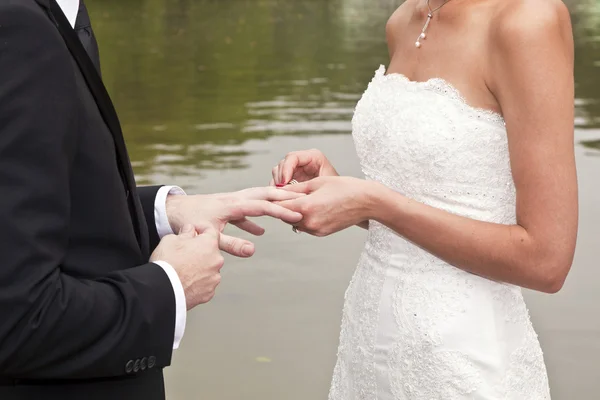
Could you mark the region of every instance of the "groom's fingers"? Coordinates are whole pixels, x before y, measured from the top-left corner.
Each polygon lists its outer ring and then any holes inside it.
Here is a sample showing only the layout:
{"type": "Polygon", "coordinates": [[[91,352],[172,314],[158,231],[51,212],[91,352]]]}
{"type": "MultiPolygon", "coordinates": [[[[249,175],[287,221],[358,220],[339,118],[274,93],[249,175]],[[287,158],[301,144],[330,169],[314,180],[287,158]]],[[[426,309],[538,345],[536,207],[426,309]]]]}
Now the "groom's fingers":
{"type": "Polygon", "coordinates": [[[278,188],[274,187],[267,187],[265,188],[257,188],[262,190],[261,191],[256,199],[257,200],[278,201],[282,201],[289,200],[297,198],[304,196],[305,194],[286,191],[283,191],[278,188]]]}
{"type": "Polygon", "coordinates": [[[238,238],[223,234],[220,235],[219,246],[220,250],[237,257],[247,258],[252,256],[255,252],[255,248],[254,244],[248,241],[238,238]]]}
{"type": "Polygon", "coordinates": [[[291,210],[269,201],[259,200],[250,200],[241,205],[239,212],[246,217],[253,217],[268,216],[279,219],[287,223],[294,223],[299,222],[302,218],[302,214],[291,210]]]}
{"type": "Polygon", "coordinates": [[[264,200],[271,201],[280,201],[291,200],[302,197],[306,194],[300,193],[280,190],[279,188],[265,188],[266,190],[264,200]]]}
{"type": "Polygon", "coordinates": [[[300,183],[293,185],[288,185],[279,189],[279,190],[283,192],[287,192],[305,194],[310,194],[312,191],[313,181],[309,181],[301,183],[300,183]]]}
{"type": "Polygon", "coordinates": [[[303,200],[301,199],[297,199],[293,200],[289,200],[278,202],[276,204],[286,209],[300,213],[300,211],[302,208],[303,200]]]}
{"type": "Polygon", "coordinates": [[[280,201],[292,199],[297,198],[303,196],[300,194],[282,191],[275,187],[257,187],[255,188],[245,189],[239,193],[242,193],[241,197],[245,200],[257,200],[276,201],[280,201]]]}
{"type": "Polygon", "coordinates": [[[184,224],[180,230],[179,235],[181,237],[187,237],[191,238],[197,236],[197,234],[196,230],[194,226],[190,224],[184,224]]]}
{"type": "Polygon", "coordinates": [[[255,223],[244,218],[244,219],[237,221],[231,221],[230,223],[235,226],[247,232],[256,236],[260,236],[264,234],[265,233],[265,229],[255,223]]]}

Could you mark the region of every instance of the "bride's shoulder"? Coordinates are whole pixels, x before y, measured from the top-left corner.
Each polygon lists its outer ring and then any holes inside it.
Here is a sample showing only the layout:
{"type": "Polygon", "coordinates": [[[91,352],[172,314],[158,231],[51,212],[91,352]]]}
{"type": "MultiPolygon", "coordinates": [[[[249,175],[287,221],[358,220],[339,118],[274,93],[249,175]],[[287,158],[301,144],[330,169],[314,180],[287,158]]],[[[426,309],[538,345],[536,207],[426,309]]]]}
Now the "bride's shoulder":
{"type": "Polygon", "coordinates": [[[525,46],[532,45],[548,40],[555,40],[557,34],[564,39],[570,39],[572,32],[569,10],[562,0],[502,0],[495,3],[490,24],[490,38],[493,42],[494,47],[507,45],[512,46],[517,44],[525,46]]]}
{"type": "Polygon", "coordinates": [[[387,30],[395,30],[401,27],[405,27],[410,20],[411,16],[416,8],[418,1],[416,0],[406,0],[392,13],[387,22],[386,27],[387,30]]]}
{"type": "Polygon", "coordinates": [[[406,0],[396,9],[388,19],[386,25],[386,38],[390,47],[393,48],[394,44],[398,37],[402,37],[408,25],[416,7],[418,0],[406,0]]]}
{"type": "Polygon", "coordinates": [[[497,97],[503,92],[522,92],[524,84],[544,86],[550,82],[567,87],[572,79],[572,72],[574,56],[574,43],[569,11],[561,0],[497,0],[494,11],[489,19],[489,34],[485,51],[488,55],[486,68],[487,84],[497,97]]]}

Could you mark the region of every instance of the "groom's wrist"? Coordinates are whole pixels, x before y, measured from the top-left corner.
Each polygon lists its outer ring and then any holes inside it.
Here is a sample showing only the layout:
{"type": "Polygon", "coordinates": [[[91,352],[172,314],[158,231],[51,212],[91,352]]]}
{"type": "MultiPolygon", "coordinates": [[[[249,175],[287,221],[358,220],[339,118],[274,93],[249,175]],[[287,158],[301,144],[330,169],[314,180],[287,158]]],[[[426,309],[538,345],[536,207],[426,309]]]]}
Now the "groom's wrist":
{"type": "Polygon", "coordinates": [[[177,216],[177,201],[174,201],[175,198],[183,198],[186,194],[180,187],[174,186],[162,186],[159,190],[156,196],[155,203],[155,219],[156,227],[159,238],[178,232],[179,228],[177,216]]]}
{"type": "Polygon", "coordinates": [[[187,315],[187,303],[185,294],[181,280],[172,265],[164,261],[156,260],[152,262],[162,268],[166,274],[173,288],[175,303],[176,314],[175,317],[175,323],[173,347],[174,350],[178,349],[179,347],[185,331],[187,315]]]}

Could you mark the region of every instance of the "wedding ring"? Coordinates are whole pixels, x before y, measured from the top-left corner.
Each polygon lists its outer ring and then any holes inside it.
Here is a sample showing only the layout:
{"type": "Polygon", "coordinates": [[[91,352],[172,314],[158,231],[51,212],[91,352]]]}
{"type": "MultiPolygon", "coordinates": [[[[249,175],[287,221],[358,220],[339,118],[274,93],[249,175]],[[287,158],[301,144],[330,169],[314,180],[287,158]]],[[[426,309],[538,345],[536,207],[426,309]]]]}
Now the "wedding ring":
{"type": "Polygon", "coordinates": [[[292,185],[300,183],[296,180],[294,179],[293,179],[288,183],[288,185],[292,185]]]}

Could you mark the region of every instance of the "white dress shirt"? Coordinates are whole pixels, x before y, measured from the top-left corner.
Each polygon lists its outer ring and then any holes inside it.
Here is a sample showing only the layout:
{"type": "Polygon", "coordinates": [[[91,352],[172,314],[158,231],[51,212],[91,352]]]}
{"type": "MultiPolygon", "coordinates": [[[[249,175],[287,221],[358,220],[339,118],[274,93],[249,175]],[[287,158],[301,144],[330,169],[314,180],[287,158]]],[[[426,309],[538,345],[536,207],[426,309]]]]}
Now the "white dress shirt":
{"type": "MultiPolygon", "coordinates": [[[[176,304],[176,318],[173,350],[178,348],[185,330],[187,309],[185,296],[182,284],[175,270],[169,263],[162,261],[155,261],[154,263],[160,266],[166,273],[172,285],[174,292],[176,304]]],[[[174,194],[185,195],[185,193],[181,188],[173,186],[163,186],[157,193],[154,206],[154,211],[157,232],[160,238],[173,233],[166,212],[166,199],[169,194],[174,194]]],[[[70,23],[74,28],[78,13],[80,0],[56,0],[70,23]]]]}
{"type": "Polygon", "coordinates": [[[80,0],[56,0],[58,4],[61,8],[63,12],[73,27],[74,27],[76,21],[79,8],[80,0]]]}

